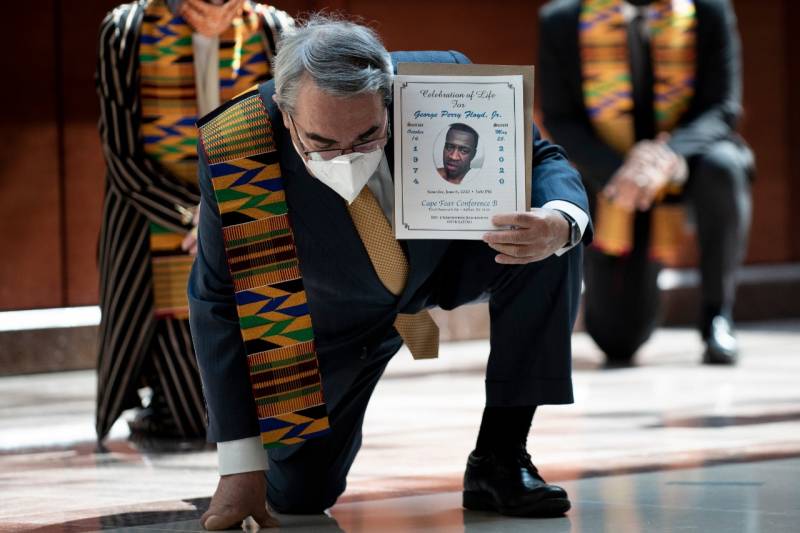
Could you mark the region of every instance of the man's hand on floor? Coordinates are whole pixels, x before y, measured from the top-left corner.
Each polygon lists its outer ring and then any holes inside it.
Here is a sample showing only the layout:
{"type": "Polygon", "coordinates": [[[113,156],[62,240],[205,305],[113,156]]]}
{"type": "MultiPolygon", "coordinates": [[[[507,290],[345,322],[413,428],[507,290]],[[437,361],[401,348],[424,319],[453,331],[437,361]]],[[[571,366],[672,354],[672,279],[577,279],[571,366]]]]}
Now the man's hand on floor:
{"type": "Polygon", "coordinates": [[[250,516],[263,528],[279,526],[277,520],[271,516],[266,507],[266,479],[263,471],[255,471],[229,475],[221,476],[216,490],[211,500],[209,508],[202,516],[200,520],[201,525],[207,530],[222,530],[240,526],[243,520],[250,516]]]}

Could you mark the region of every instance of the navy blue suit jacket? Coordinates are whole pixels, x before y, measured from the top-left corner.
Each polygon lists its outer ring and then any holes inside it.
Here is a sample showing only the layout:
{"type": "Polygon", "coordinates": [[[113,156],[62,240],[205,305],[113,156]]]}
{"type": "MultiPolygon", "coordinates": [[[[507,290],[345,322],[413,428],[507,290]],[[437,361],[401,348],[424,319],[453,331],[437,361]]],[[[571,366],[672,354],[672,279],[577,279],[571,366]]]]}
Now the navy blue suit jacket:
{"type": "MultiPolygon", "coordinates": [[[[451,241],[435,240],[409,240],[401,243],[407,253],[410,269],[406,288],[398,299],[383,286],[376,274],[341,197],[307,172],[305,165],[295,150],[272,97],[275,84],[271,80],[258,88],[271,118],[292,223],[320,359],[346,362],[350,355],[374,347],[393,333],[392,325],[397,312],[415,312],[426,306],[426,283],[447,253],[451,241]]],[[[209,413],[209,440],[220,442],[259,435],[255,406],[250,387],[246,357],[238,323],[233,287],[225,257],[219,214],[205,154],[200,147],[200,187],[202,193],[198,253],[189,284],[190,320],[209,413]]],[[[534,130],[532,206],[537,207],[553,200],[566,200],[589,212],[586,194],[578,174],[568,162],[561,148],[544,141],[534,130]]],[[[434,62],[469,63],[468,58],[457,52],[400,52],[392,54],[394,62],[434,62]]],[[[590,226],[583,235],[586,242],[592,238],[590,226]]],[[[391,142],[387,147],[387,158],[392,161],[391,142]]]]}

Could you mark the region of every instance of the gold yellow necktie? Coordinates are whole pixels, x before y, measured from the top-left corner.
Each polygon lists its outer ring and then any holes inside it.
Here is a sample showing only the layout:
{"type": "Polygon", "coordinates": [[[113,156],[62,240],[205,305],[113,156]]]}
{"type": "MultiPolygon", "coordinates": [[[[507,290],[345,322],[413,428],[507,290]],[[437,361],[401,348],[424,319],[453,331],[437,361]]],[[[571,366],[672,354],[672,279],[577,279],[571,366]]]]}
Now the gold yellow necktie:
{"type": "MultiPolygon", "coordinates": [[[[403,250],[393,235],[392,229],[374,195],[365,185],[361,192],[348,208],[354,223],[379,278],[386,288],[397,297],[404,290],[407,281],[409,266],[403,250]]],[[[438,356],[439,336],[438,328],[426,309],[414,314],[397,314],[394,325],[415,359],[434,358],[438,356]]]]}

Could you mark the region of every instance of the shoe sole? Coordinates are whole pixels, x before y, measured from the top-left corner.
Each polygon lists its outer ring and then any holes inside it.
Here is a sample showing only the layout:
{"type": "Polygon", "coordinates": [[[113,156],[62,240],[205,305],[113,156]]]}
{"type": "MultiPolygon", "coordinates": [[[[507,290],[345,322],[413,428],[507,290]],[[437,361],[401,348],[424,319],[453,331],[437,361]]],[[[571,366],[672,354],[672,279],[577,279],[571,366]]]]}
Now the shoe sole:
{"type": "Polygon", "coordinates": [[[565,498],[549,498],[538,501],[526,506],[518,507],[509,507],[496,504],[493,497],[486,492],[474,491],[464,491],[462,503],[464,508],[469,510],[484,511],[494,511],[507,516],[549,518],[562,516],[571,508],[571,504],[569,500],[565,498]]]}

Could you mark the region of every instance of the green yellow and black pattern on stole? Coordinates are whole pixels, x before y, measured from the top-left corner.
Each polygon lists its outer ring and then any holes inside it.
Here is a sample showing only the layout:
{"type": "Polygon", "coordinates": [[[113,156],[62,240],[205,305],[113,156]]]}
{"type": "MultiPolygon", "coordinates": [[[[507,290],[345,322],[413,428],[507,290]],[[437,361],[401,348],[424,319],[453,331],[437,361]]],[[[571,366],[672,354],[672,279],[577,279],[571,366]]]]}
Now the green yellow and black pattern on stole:
{"type": "Polygon", "coordinates": [[[314,341],[312,325],[288,212],[282,178],[269,115],[256,88],[236,98],[199,123],[201,143],[208,160],[212,183],[220,214],[227,260],[233,282],[241,331],[248,360],[252,389],[258,413],[262,442],[265,448],[290,445],[328,433],[329,426],[314,341]]]}
{"type": "MultiPolygon", "coordinates": [[[[632,87],[628,57],[627,26],[623,10],[624,0],[582,0],[579,29],[584,101],[591,122],[599,137],[622,155],[635,144],[632,87]]],[[[657,130],[662,133],[671,131],[689,107],[693,95],[696,67],[696,10],[693,0],[655,0],[648,9],[648,24],[650,31],[654,79],[654,108],[657,130]]],[[[633,243],[633,214],[614,205],[602,195],[598,195],[595,216],[595,233],[593,246],[610,255],[624,255],[631,251],[633,243]]],[[[666,263],[675,263],[685,235],[683,210],[681,204],[658,204],[653,210],[650,241],[650,256],[666,263]]],[[[662,191],[662,195],[678,193],[680,189],[662,191]]]]}
{"type": "MultiPolygon", "coordinates": [[[[192,44],[192,28],[179,16],[174,15],[163,0],[150,0],[145,7],[140,33],[139,48],[141,118],[140,134],[145,154],[158,163],[160,167],[186,183],[197,184],[197,130],[195,124],[198,118],[197,97],[192,44]]],[[[220,100],[224,102],[269,77],[270,69],[259,6],[247,3],[243,16],[234,20],[230,28],[220,36],[219,59],[220,100]]],[[[186,287],[193,258],[180,250],[184,235],[151,221],[150,230],[155,317],[187,318],[188,314],[186,287]]]]}

